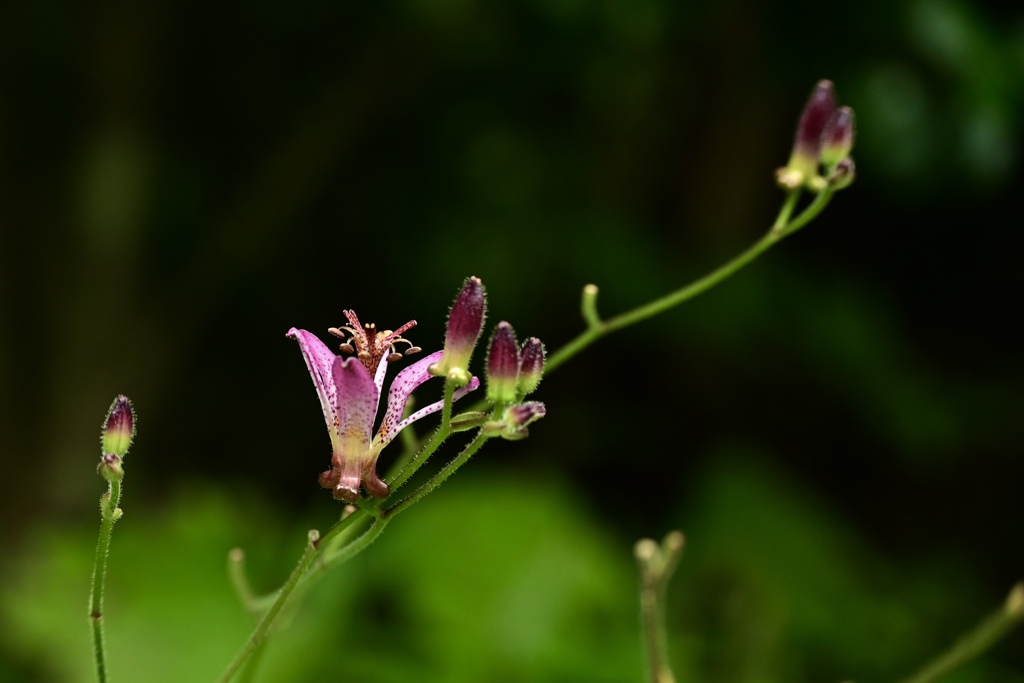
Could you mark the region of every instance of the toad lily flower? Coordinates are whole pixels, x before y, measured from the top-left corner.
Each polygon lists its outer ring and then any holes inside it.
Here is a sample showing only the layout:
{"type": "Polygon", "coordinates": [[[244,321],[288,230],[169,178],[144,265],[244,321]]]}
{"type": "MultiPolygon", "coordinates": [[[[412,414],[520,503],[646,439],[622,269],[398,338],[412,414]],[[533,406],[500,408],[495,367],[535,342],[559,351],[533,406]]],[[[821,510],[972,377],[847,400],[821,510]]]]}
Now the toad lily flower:
{"type": "MultiPolygon", "coordinates": [[[[378,331],[374,324],[361,325],[354,312],[347,309],[345,315],[351,326],[328,330],[334,335],[346,340],[340,348],[349,357],[337,356],[311,332],[292,328],[286,335],[297,341],[317,391],[332,443],[332,467],[318,477],[321,485],[332,490],[335,498],[351,503],[358,502],[361,484],[371,496],[383,498],[389,494],[389,487],[376,474],[376,462],[380,452],[404,427],[442,408],[443,400],[431,404],[402,419],[407,401],[413,390],[432,377],[427,368],[441,359],[442,350],[427,356],[400,371],[390,385],[385,413],[375,436],[373,431],[388,364],[403,357],[394,347],[399,343],[411,344],[406,355],[420,350],[399,335],[416,325],[414,320],[393,331],[378,331]]],[[[475,377],[471,383],[455,392],[455,400],[477,388],[480,383],[475,377]]]]}

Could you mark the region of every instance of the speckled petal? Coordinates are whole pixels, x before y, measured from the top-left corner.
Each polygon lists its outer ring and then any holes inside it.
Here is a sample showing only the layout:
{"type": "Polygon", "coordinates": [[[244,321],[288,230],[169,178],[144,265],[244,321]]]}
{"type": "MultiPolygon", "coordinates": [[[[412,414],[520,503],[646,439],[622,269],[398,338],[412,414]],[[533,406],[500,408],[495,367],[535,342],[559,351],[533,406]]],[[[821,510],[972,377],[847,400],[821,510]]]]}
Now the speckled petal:
{"type": "Polygon", "coordinates": [[[333,495],[337,498],[351,502],[354,495],[357,499],[363,470],[371,460],[369,448],[378,399],[377,389],[367,370],[356,357],[345,358],[337,357],[333,364],[332,375],[337,391],[337,402],[335,407],[337,422],[336,428],[339,436],[339,445],[332,458],[334,469],[340,476],[333,495]]]}
{"type": "Polygon", "coordinates": [[[383,386],[387,369],[389,364],[386,359],[386,354],[385,357],[381,359],[376,370],[374,380],[379,397],[383,392],[383,386]]]}
{"type": "Polygon", "coordinates": [[[337,392],[332,368],[337,357],[320,339],[308,331],[291,328],[286,336],[297,341],[316,389],[335,450],[338,448],[337,418],[336,414],[337,392]]]}
{"type": "MultiPolygon", "coordinates": [[[[410,424],[428,415],[439,411],[442,409],[444,401],[442,400],[431,404],[415,412],[394,426],[389,435],[380,434],[382,445],[385,445],[391,441],[397,433],[410,424]]],[[[468,385],[455,391],[453,395],[453,402],[457,401],[467,394],[477,389],[480,385],[480,381],[478,377],[473,377],[468,385]]]]}
{"type": "Polygon", "coordinates": [[[404,412],[406,403],[412,392],[424,382],[433,377],[428,371],[429,366],[439,361],[444,351],[437,351],[406,367],[397,374],[391,384],[388,395],[388,405],[378,433],[378,437],[384,445],[389,442],[399,430],[398,424],[404,412]]]}
{"type": "Polygon", "coordinates": [[[348,456],[364,457],[368,447],[375,417],[378,398],[377,389],[367,370],[356,357],[344,358],[336,357],[332,370],[333,381],[337,391],[335,410],[337,417],[337,429],[343,440],[343,455],[348,456]],[[359,450],[354,450],[358,444],[359,450]]]}

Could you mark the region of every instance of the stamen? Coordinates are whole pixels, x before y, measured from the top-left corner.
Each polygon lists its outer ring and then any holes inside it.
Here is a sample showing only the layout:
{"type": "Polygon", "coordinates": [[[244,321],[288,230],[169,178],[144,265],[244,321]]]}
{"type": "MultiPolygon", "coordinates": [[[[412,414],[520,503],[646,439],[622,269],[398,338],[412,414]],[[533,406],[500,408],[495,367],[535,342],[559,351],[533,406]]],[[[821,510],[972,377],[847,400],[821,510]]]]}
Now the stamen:
{"type": "Polygon", "coordinates": [[[401,359],[403,356],[403,354],[395,352],[391,352],[386,358],[387,362],[391,363],[401,359]]]}
{"type": "Polygon", "coordinates": [[[404,355],[407,356],[413,355],[422,351],[421,347],[415,346],[411,346],[406,350],[404,351],[404,355]]]}
{"type": "Polygon", "coordinates": [[[345,339],[347,335],[340,329],[336,327],[328,328],[328,333],[338,338],[345,339]]]}
{"type": "Polygon", "coordinates": [[[355,353],[354,347],[349,343],[342,343],[339,348],[342,352],[349,354],[355,353]]]}

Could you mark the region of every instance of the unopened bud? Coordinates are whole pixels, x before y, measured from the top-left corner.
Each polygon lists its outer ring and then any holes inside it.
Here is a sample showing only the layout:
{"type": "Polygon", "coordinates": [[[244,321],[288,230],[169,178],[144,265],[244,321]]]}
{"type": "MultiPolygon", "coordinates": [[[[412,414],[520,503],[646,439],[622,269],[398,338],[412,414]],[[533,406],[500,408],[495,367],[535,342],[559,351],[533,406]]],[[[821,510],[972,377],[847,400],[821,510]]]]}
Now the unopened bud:
{"type": "Polygon", "coordinates": [[[794,156],[801,156],[808,160],[812,167],[817,165],[821,147],[821,137],[826,125],[836,108],[836,102],[833,83],[828,80],[822,80],[817,83],[802,112],[795,135],[793,152],[794,156]]]}
{"type": "Polygon", "coordinates": [[[509,323],[502,321],[494,329],[489,348],[487,362],[487,398],[496,403],[510,403],[515,400],[520,362],[518,346],[513,329],[509,323]]]}
{"type": "Polygon", "coordinates": [[[468,367],[471,356],[482,330],[486,308],[486,301],[484,288],[479,278],[470,276],[465,282],[450,311],[446,331],[445,347],[441,360],[429,368],[431,374],[448,377],[454,370],[462,371],[455,376],[465,377],[467,383],[469,376],[468,367]]]}
{"type": "Polygon", "coordinates": [[[521,397],[532,393],[538,386],[542,378],[545,356],[545,349],[543,344],[537,337],[531,337],[523,344],[520,354],[521,360],[520,364],[517,391],[521,397]]]}
{"type": "Polygon", "coordinates": [[[120,481],[123,477],[122,461],[120,457],[112,453],[108,453],[103,456],[97,468],[97,472],[108,482],[120,481]]]}
{"type": "Polygon", "coordinates": [[[840,190],[849,186],[855,180],[855,165],[852,157],[846,157],[837,164],[835,168],[829,176],[828,181],[829,186],[834,190],[840,190]]]}
{"type": "Polygon", "coordinates": [[[454,432],[466,431],[483,425],[489,417],[488,413],[481,411],[471,411],[454,416],[451,421],[451,430],[454,432]]]}
{"type": "Polygon", "coordinates": [[[509,440],[517,440],[525,437],[528,433],[527,426],[546,415],[546,409],[543,403],[535,401],[529,401],[512,406],[505,412],[504,419],[505,429],[502,436],[509,440]]]}
{"type": "Polygon", "coordinates": [[[123,395],[119,395],[114,399],[105,419],[101,434],[101,450],[104,455],[113,454],[121,458],[125,456],[135,435],[135,416],[133,408],[128,398],[123,395]]]}
{"type": "Polygon", "coordinates": [[[529,401],[510,407],[506,412],[505,416],[507,423],[511,426],[519,428],[525,427],[546,415],[546,407],[542,402],[534,401],[529,401]]]}
{"type": "Polygon", "coordinates": [[[830,117],[822,134],[821,143],[821,162],[827,169],[831,169],[848,156],[853,146],[854,132],[854,114],[852,108],[844,106],[837,109],[830,117]]]}
{"type": "Polygon", "coordinates": [[[832,81],[820,80],[812,92],[800,116],[790,159],[786,167],[778,170],[776,176],[778,183],[786,189],[796,189],[816,175],[821,149],[821,136],[826,124],[836,108],[834,89],[832,81]]]}

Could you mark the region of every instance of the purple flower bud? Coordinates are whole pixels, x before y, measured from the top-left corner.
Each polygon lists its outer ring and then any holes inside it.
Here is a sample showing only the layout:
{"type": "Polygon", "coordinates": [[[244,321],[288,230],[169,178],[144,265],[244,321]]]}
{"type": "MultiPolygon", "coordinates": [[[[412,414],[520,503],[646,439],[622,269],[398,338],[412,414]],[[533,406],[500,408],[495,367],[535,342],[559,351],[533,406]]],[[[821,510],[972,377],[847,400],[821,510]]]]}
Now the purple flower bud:
{"type": "Polygon", "coordinates": [[[836,106],[834,88],[831,81],[821,79],[816,86],[803,110],[799,120],[791,156],[786,170],[795,177],[798,173],[802,181],[816,174],[820,154],[822,133],[836,106]]]}
{"type": "Polygon", "coordinates": [[[517,380],[520,362],[518,346],[513,329],[509,323],[502,321],[495,327],[490,343],[487,361],[487,398],[497,403],[510,403],[516,399],[517,380]]]}
{"type": "Polygon", "coordinates": [[[855,180],[855,165],[852,157],[846,157],[838,163],[828,178],[828,184],[835,191],[843,189],[849,186],[855,180]]]}
{"type": "Polygon", "coordinates": [[[513,406],[506,412],[506,418],[509,425],[519,428],[524,427],[536,420],[546,415],[546,410],[545,406],[542,402],[530,401],[513,406]]]}
{"type": "Polygon", "coordinates": [[[546,410],[544,403],[533,401],[529,401],[510,406],[506,408],[500,420],[488,422],[482,425],[482,432],[489,436],[503,438],[507,440],[519,440],[528,437],[528,426],[533,422],[545,416],[546,410]]]}
{"type": "Polygon", "coordinates": [[[443,358],[430,369],[432,375],[447,376],[454,372],[465,380],[463,384],[468,383],[470,376],[468,369],[470,359],[483,327],[486,308],[486,301],[484,288],[479,278],[470,276],[465,282],[450,311],[448,320],[443,358]]]}
{"type": "Polygon", "coordinates": [[[854,133],[854,112],[848,105],[839,108],[832,114],[827,123],[822,134],[821,161],[827,168],[832,168],[848,156],[852,148],[854,133]]]}
{"type": "Polygon", "coordinates": [[[519,396],[525,396],[534,391],[539,384],[542,376],[545,357],[545,349],[543,344],[537,337],[530,337],[523,345],[521,352],[521,362],[519,370],[519,376],[517,389],[519,396]]]}
{"type": "Polygon", "coordinates": [[[101,449],[103,455],[113,454],[121,458],[126,454],[135,435],[135,415],[130,400],[122,394],[115,398],[107,414],[101,433],[101,449]]]}

